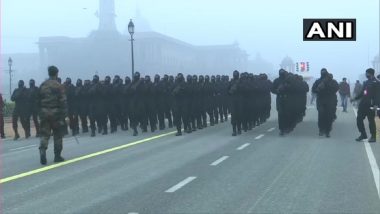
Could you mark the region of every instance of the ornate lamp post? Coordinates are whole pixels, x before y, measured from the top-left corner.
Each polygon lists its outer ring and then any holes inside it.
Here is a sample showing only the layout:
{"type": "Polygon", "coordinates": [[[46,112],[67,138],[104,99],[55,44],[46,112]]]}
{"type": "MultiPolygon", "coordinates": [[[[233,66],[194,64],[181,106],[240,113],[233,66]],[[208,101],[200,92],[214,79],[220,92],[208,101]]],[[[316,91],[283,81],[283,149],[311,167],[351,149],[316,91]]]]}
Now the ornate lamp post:
{"type": "Polygon", "coordinates": [[[132,19],[130,19],[130,21],[128,25],[128,32],[130,33],[131,37],[130,42],[131,40],[131,49],[132,65],[132,79],[134,75],[134,56],[133,41],[134,41],[133,36],[135,31],[135,27],[133,21],[132,23],[132,19]]]}

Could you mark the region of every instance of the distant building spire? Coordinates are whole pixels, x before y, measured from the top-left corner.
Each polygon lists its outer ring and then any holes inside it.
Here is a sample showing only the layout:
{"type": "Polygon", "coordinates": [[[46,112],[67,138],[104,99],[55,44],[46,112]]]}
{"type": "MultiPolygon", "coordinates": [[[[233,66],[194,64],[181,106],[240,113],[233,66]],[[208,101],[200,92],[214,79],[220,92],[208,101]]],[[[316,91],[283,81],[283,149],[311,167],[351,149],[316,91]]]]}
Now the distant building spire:
{"type": "Polygon", "coordinates": [[[115,14],[115,5],[114,0],[99,0],[99,11],[98,15],[99,19],[99,31],[117,31],[115,20],[116,15],[115,14]]]}

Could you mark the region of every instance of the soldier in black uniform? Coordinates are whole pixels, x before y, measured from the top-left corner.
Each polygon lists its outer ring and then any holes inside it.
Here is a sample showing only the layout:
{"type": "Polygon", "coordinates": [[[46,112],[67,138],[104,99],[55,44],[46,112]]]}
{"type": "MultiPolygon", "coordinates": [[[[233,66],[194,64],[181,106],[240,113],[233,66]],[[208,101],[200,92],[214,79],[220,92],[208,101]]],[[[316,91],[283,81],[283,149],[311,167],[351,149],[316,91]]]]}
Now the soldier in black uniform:
{"type": "MultiPolygon", "coordinates": [[[[77,134],[75,124],[76,123],[74,117],[76,108],[75,97],[75,87],[72,83],[71,78],[66,78],[66,80],[63,85],[65,90],[67,100],[68,110],[69,126],[72,131],[72,135],[76,135],[77,134]]],[[[66,132],[65,134],[67,134],[66,132]]]]}
{"type": "Polygon", "coordinates": [[[30,111],[29,104],[30,104],[28,91],[27,90],[24,85],[24,81],[20,80],[18,84],[18,88],[14,90],[14,91],[11,97],[11,100],[15,102],[15,107],[12,116],[12,123],[15,134],[14,140],[16,140],[20,138],[18,131],[18,119],[19,117],[23,128],[25,132],[25,137],[28,138],[30,137],[30,123],[28,122],[29,116],[29,109],[30,111]]]}
{"type": "Polygon", "coordinates": [[[195,99],[193,91],[194,91],[194,86],[192,82],[192,77],[191,75],[187,75],[186,79],[186,83],[185,94],[186,98],[185,103],[186,101],[185,107],[186,105],[187,109],[185,117],[184,115],[186,123],[184,124],[185,126],[184,128],[186,133],[191,133],[192,131],[196,131],[195,122],[194,107],[195,107],[194,103],[195,99]]]}
{"type": "Polygon", "coordinates": [[[205,77],[204,90],[205,95],[204,99],[204,103],[206,111],[209,117],[210,122],[210,126],[214,126],[215,122],[213,105],[214,103],[213,97],[214,95],[214,89],[212,83],[210,82],[210,78],[207,74],[205,77]]]}
{"type": "Polygon", "coordinates": [[[154,78],[154,82],[153,85],[155,93],[154,98],[153,96],[154,101],[156,104],[155,119],[157,117],[159,130],[164,130],[166,126],[165,125],[165,84],[158,74],[156,74],[154,78]]]}
{"type": "Polygon", "coordinates": [[[149,123],[151,131],[151,132],[155,132],[157,129],[157,115],[156,111],[157,107],[156,99],[155,99],[157,94],[156,93],[154,85],[151,80],[150,76],[146,74],[144,81],[144,85],[143,90],[144,88],[143,95],[145,108],[145,112],[146,118],[144,122],[146,125],[149,120],[149,123]]]}
{"type": "Polygon", "coordinates": [[[288,76],[288,72],[283,69],[279,69],[279,77],[274,80],[271,90],[272,93],[276,95],[276,106],[278,113],[278,121],[280,133],[281,136],[286,134],[289,133],[289,124],[291,119],[289,113],[288,88],[289,87],[286,83],[286,80],[288,76]]]}
{"type": "Polygon", "coordinates": [[[122,96],[123,96],[122,101],[122,121],[121,123],[123,124],[124,130],[125,131],[129,129],[129,124],[128,124],[130,117],[130,109],[129,111],[130,105],[129,107],[130,99],[130,94],[131,80],[129,77],[125,77],[125,79],[123,87],[123,91],[122,96]]]}
{"type": "Polygon", "coordinates": [[[237,134],[241,135],[242,115],[242,98],[240,80],[240,75],[239,73],[236,69],[233,73],[233,78],[230,83],[228,88],[228,92],[230,96],[231,119],[231,122],[233,131],[232,136],[236,136],[237,134]]]}
{"type": "Polygon", "coordinates": [[[79,118],[81,119],[82,129],[83,133],[85,130],[85,126],[87,126],[87,121],[84,121],[84,118],[82,117],[84,113],[84,107],[83,103],[85,98],[83,92],[83,82],[81,79],[77,79],[74,95],[74,102],[73,100],[74,106],[74,130],[73,135],[75,135],[79,134],[79,118]]]}
{"type": "Polygon", "coordinates": [[[361,141],[367,139],[367,135],[363,121],[367,116],[371,136],[368,142],[372,143],[376,143],[376,126],[375,122],[376,110],[375,108],[379,106],[379,96],[380,91],[379,82],[375,77],[375,70],[369,67],[366,72],[367,81],[364,82],[361,92],[354,98],[350,101],[355,101],[360,99],[357,115],[357,125],[360,135],[355,141],[361,141]]]}
{"type": "Polygon", "coordinates": [[[208,97],[207,86],[205,82],[205,79],[203,75],[200,75],[199,78],[199,83],[198,85],[200,89],[199,103],[200,108],[201,120],[202,128],[206,128],[207,126],[207,110],[208,106],[206,105],[208,97]]]}
{"type": "MultiPolygon", "coordinates": [[[[133,130],[133,136],[137,136],[138,134],[137,127],[142,120],[144,115],[143,116],[143,112],[145,112],[144,106],[143,95],[142,97],[143,87],[144,87],[143,82],[140,78],[140,74],[141,73],[137,72],[134,75],[133,80],[129,89],[128,95],[130,96],[129,105],[130,115],[131,127],[133,130]]],[[[147,130],[142,130],[145,131],[147,130]]]]}
{"type": "Polygon", "coordinates": [[[82,126],[82,132],[84,133],[88,133],[88,120],[90,117],[90,109],[91,97],[89,91],[91,87],[91,81],[89,80],[85,80],[83,85],[83,89],[80,94],[82,98],[80,102],[79,103],[81,111],[80,110],[80,115],[82,126]]]}
{"type": "Polygon", "coordinates": [[[95,135],[96,128],[96,124],[97,124],[98,132],[100,133],[102,132],[104,127],[103,125],[104,117],[106,117],[105,113],[105,109],[103,100],[102,91],[102,86],[100,82],[99,81],[99,77],[98,75],[94,75],[92,83],[90,89],[89,87],[90,107],[90,120],[91,136],[94,137],[95,135]]]}
{"type": "Polygon", "coordinates": [[[201,118],[202,114],[202,108],[201,104],[202,94],[202,86],[198,81],[198,77],[197,75],[193,75],[192,77],[193,91],[193,98],[194,96],[193,103],[193,117],[194,123],[193,121],[194,125],[196,121],[196,128],[199,129],[203,129],[202,120],[201,118]]]}
{"type": "Polygon", "coordinates": [[[186,85],[185,80],[182,73],[179,73],[176,78],[175,85],[175,86],[172,92],[174,100],[173,105],[173,107],[174,123],[177,129],[177,133],[176,136],[181,136],[182,134],[182,122],[186,127],[187,125],[186,117],[187,113],[187,108],[186,103],[187,105],[186,98],[186,85]]]}
{"type": "Polygon", "coordinates": [[[319,135],[321,136],[325,135],[328,139],[330,137],[330,133],[332,129],[332,124],[336,117],[335,113],[337,104],[337,98],[336,94],[339,89],[339,85],[332,77],[324,67],[321,71],[321,78],[315,81],[312,88],[312,92],[317,94],[317,101],[318,119],[319,135]]]}
{"type": "MultiPolygon", "coordinates": [[[[38,91],[39,91],[38,87],[36,87],[34,78],[29,81],[29,88],[28,90],[30,102],[30,115],[32,118],[35,126],[36,132],[36,137],[39,137],[40,127],[38,117],[39,110],[38,103],[38,91]]],[[[29,124],[30,119],[29,118],[29,116],[27,121],[29,124]]]]}

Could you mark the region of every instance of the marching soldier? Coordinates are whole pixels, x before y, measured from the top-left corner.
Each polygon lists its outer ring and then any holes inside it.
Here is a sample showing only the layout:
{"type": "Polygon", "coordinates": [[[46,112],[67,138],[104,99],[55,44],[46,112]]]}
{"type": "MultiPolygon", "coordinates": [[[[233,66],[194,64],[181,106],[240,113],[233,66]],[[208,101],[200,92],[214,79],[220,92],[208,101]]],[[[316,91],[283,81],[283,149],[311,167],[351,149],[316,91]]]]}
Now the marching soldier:
{"type": "Polygon", "coordinates": [[[49,79],[42,83],[40,87],[38,96],[39,96],[40,117],[41,121],[41,140],[39,149],[40,151],[40,162],[43,166],[47,164],[46,151],[48,147],[48,142],[52,132],[53,133],[54,143],[54,162],[61,162],[65,161],[61,154],[63,147],[62,143],[63,133],[63,129],[65,125],[65,118],[67,115],[67,108],[66,95],[64,91],[64,87],[58,83],[57,79],[58,73],[58,68],[54,66],[50,66],[48,69],[49,79]]]}
{"type": "Polygon", "coordinates": [[[369,123],[369,127],[371,136],[371,138],[367,141],[371,143],[376,143],[376,128],[375,119],[377,108],[379,105],[379,101],[378,99],[380,87],[379,86],[379,81],[374,77],[375,73],[374,69],[366,69],[366,73],[367,81],[363,82],[363,87],[360,93],[354,98],[350,101],[355,101],[360,99],[358,107],[357,118],[357,125],[360,135],[355,141],[361,141],[367,139],[367,135],[363,121],[367,117],[369,123]]]}
{"type": "Polygon", "coordinates": [[[332,124],[336,117],[335,113],[337,104],[337,98],[336,94],[339,89],[339,85],[328,72],[324,67],[321,71],[321,78],[315,81],[312,88],[313,93],[317,93],[317,101],[318,119],[319,135],[321,136],[325,135],[328,139],[330,137],[330,133],[332,129],[332,124]]]}
{"type": "MultiPolygon", "coordinates": [[[[29,82],[29,89],[28,89],[30,104],[30,117],[31,115],[36,129],[36,137],[39,137],[39,130],[40,130],[38,118],[38,111],[39,113],[38,104],[38,87],[35,86],[35,80],[33,79],[32,78],[29,82]]],[[[28,124],[29,122],[29,116],[27,122],[28,124]]]]}
{"type": "Polygon", "coordinates": [[[24,81],[20,80],[18,84],[18,88],[14,90],[14,91],[11,97],[11,100],[15,102],[15,108],[12,115],[12,123],[15,134],[14,140],[16,140],[20,138],[18,131],[18,119],[19,117],[23,128],[25,132],[25,137],[28,138],[30,137],[30,123],[28,122],[29,108],[29,97],[28,92],[24,85],[24,81]]]}

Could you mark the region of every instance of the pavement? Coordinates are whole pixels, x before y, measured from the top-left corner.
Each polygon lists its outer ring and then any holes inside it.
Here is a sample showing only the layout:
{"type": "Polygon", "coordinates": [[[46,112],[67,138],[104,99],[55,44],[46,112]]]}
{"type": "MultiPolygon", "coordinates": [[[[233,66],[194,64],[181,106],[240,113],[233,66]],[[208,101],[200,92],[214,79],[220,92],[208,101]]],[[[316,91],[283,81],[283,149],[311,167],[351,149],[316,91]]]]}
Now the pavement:
{"type": "Polygon", "coordinates": [[[177,213],[380,213],[379,169],[380,161],[380,143],[354,142],[358,134],[354,109],[344,114],[340,109],[330,138],[319,137],[317,127],[317,112],[315,108],[308,108],[304,121],[289,136],[279,137],[276,116],[274,112],[268,122],[238,137],[232,137],[230,123],[224,123],[175,138],[173,129],[132,137],[130,131],[92,138],[82,135],[78,137],[78,142],[72,137],[65,138],[63,156],[68,160],[61,164],[53,164],[53,152],[51,147],[48,151],[48,166],[40,167],[39,162],[37,139],[3,142],[0,155],[1,161],[0,189],[1,199],[0,213],[177,213]]]}

